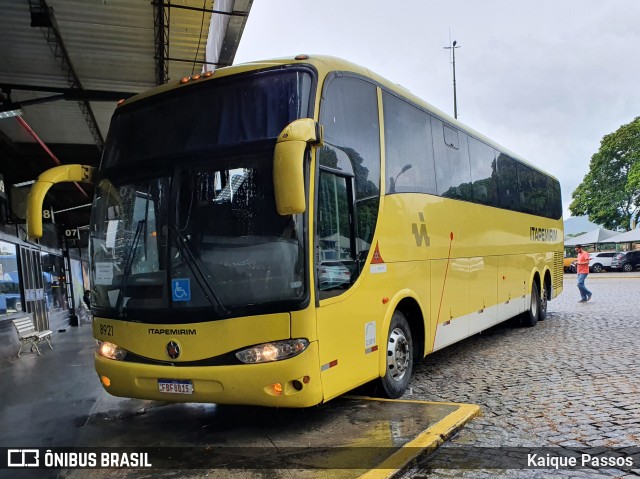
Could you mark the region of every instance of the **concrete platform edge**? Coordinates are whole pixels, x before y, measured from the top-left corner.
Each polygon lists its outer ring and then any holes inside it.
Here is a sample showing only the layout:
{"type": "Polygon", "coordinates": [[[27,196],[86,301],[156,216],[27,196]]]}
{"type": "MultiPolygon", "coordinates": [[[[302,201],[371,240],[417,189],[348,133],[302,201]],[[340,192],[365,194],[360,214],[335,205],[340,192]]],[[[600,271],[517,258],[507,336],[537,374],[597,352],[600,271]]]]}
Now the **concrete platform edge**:
{"type": "Polygon", "coordinates": [[[414,439],[403,446],[374,469],[370,470],[358,478],[361,479],[391,479],[398,476],[411,465],[412,461],[426,452],[431,452],[436,449],[463,427],[467,422],[479,415],[481,411],[479,406],[474,404],[444,403],[410,400],[398,400],[358,397],[358,399],[367,399],[379,401],[408,402],[431,404],[438,404],[457,405],[457,409],[419,435],[414,439]]]}

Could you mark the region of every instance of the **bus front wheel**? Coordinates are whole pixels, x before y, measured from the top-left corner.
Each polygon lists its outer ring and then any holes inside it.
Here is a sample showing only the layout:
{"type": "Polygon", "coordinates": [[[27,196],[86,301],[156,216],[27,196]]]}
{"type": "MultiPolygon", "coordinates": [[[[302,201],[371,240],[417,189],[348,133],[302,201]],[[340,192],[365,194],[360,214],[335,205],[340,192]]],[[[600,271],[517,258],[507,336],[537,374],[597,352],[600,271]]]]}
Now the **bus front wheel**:
{"type": "Polygon", "coordinates": [[[399,398],[407,389],[411,378],[413,362],[413,345],[411,333],[407,320],[404,314],[399,311],[395,311],[390,324],[386,347],[386,368],[385,375],[381,378],[382,386],[386,396],[393,399],[399,398]]]}

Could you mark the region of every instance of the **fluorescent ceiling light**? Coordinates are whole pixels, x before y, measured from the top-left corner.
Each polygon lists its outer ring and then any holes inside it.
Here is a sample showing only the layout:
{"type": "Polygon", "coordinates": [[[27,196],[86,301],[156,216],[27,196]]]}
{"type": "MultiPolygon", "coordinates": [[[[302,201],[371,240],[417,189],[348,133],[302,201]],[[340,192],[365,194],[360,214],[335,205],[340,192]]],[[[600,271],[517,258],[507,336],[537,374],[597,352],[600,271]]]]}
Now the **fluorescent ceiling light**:
{"type": "Polygon", "coordinates": [[[0,119],[10,118],[18,116],[22,116],[24,112],[21,108],[17,108],[15,109],[4,111],[0,111],[0,119]]]}
{"type": "Polygon", "coordinates": [[[82,205],[81,205],[60,210],[54,211],[55,214],[79,209],[81,208],[90,207],[93,205],[90,203],[82,205]]]}
{"type": "Polygon", "coordinates": [[[13,187],[20,187],[29,186],[35,183],[35,180],[30,180],[28,181],[21,182],[19,183],[13,184],[13,187]]]}

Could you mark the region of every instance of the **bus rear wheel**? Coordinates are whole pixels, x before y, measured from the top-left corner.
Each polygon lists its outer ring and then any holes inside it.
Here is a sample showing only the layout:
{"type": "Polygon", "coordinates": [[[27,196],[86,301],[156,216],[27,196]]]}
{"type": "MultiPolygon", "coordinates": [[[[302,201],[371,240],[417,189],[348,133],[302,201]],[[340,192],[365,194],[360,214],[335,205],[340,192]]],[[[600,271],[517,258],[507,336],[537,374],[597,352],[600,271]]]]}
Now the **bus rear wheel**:
{"type": "Polygon", "coordinates": [[[529,310],[522,315],[521,325],[528,327],[532,327],[536,325],[540,315],[541,305],[540,295],[538,286],[535,280],[532,284],[531,293],[531,300],[529,310]]]}
{"type": "Polygon", "coordinates": [[[540,300],[540,304],[538,320],[543,321],[546,319],[548,310],[548,303],[550,295],[550,290],[548,284],[545,282],[540,300]]]}
{"type": "Polygon", "coordinates": [[[394,399],[398,398],[404,394],[408,387],[412,373],[413,361],[413,345],[411,332],[405,315],[399,311],[395,311],[392,318],[389,330],[386,346],[386,369],[385,374],[381,379],[382,386],[386,397],[394,399]]]}

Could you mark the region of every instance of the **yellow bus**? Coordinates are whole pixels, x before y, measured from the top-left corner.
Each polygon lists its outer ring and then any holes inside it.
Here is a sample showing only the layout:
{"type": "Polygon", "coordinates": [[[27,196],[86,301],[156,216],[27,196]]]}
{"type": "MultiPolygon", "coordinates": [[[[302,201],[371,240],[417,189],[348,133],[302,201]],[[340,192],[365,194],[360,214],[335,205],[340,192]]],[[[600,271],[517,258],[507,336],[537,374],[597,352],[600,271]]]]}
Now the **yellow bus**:
{"type": "Polygon", "coordinates": [[[407,390],[415,360],[515,316],[529,327],[546,317],[547,302],[562,291],[563,226],[559,181],[396,85],[360,66],[331,57],[301,55],[291,58],[243,64],[181,79],[128,99],[116,108],[99,169],[78,165],[58,167],[41,175],[30,194],[28,232],[33,238],[41,235],[41,206],[48,187],[63,180],[93,182],[96,186],[90,229],[91,298],[96,371],[106,391],[117,396],[171,401],[306,407],[322,403],[366,383],[377,381],[380,393],[395,399],[407,390]]]}

